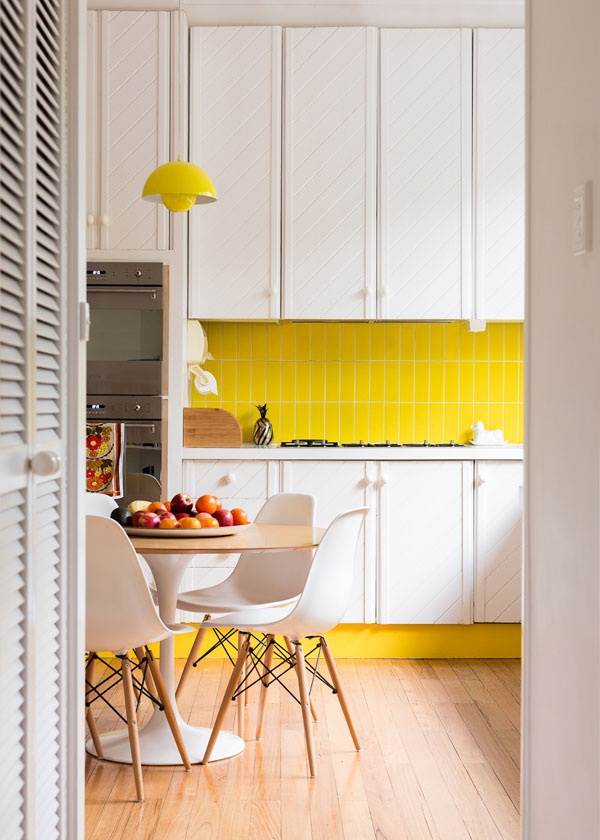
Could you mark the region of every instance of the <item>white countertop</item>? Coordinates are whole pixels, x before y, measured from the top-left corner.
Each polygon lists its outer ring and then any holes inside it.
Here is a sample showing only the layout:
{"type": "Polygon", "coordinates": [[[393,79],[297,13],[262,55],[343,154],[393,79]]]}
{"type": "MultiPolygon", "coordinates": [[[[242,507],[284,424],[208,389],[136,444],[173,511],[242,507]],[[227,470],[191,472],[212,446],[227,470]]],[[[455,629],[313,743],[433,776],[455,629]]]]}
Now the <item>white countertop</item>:
{"type": "Polygon", "coordinates": [[[182,450],[184,460],[313,460],[375,461],[388,460],[394,461],[437,460],[523,460],[523,446],[510,444],[490,446],[434,447],[340,447],[322,447],[300,448],[274,446],[261,449],[249,443],[239,448],[186,448],[182,450]]]}

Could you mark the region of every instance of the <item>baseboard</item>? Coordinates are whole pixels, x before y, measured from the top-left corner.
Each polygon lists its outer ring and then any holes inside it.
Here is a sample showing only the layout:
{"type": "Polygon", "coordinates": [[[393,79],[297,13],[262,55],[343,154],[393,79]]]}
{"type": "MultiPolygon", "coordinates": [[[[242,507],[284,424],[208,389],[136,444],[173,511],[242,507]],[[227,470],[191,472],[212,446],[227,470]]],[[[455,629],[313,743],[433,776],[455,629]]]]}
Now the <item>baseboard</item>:
{"type": "MultiPolygon", "coordinates": [[[[339,626],[326,635],[336,657],[343,658],[521,658],[521,626],[516,624],[432,625],[372,625],[357,624],[339,626]]],[[[190,633],[175,636],[175,650],[177,658],[186,658],[191,648],[194,636],[190,633]]],[[[215,642],[212,634],[207,634],[201,650],[205,650],[215,642]]],[[[224,656],[221,647],[209,655],[220,658],[224,656]]]]}

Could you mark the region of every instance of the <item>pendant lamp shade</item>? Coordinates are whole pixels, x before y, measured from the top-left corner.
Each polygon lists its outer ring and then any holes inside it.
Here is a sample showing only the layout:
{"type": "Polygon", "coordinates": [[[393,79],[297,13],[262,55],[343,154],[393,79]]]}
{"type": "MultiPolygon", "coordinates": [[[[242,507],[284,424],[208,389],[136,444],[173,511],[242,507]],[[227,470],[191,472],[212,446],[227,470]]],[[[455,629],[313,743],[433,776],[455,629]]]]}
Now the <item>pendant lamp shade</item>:
{"type": "Polygon", "coordinates": [[[161,202],[172,212],[183,212],[188,211],[196,204],[212,203],[217,198],[214,186],[210,178],[205,171],[195,164],[184,161],[176,161],[164,164],[155,169],[147,179],[143,187],[142,196],[146,201],[161,202]]]}

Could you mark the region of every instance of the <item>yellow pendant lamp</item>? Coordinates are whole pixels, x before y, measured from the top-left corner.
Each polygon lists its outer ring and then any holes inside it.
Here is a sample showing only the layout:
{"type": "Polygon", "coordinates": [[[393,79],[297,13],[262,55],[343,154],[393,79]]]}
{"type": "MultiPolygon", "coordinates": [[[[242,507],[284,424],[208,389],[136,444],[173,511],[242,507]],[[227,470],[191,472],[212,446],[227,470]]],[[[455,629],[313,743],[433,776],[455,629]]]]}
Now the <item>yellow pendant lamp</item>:
{"type": "Polygon", "coordinates": [[[187,212],[196,204],[203,204],[215,201],[217,197],[213,183],[205,171],[193,163],[178,160],[161,165],[152,172],[145,182],[141,197],[148,201],[157,202],[161,201],[172,212],[187,212]]]}

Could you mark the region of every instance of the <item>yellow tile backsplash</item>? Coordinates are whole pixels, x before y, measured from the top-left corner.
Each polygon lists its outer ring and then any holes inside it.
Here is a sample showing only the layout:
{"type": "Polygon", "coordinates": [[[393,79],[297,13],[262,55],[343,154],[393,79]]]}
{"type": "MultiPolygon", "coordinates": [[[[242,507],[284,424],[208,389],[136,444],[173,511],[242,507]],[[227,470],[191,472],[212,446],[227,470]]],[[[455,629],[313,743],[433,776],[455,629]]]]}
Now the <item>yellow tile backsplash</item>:
{"type": "Polygon", "coordinates": [[[204,365],[217,377],[219,396],[202,397],[193,391],[192,405],[223,407],[238,417],[243,429],[244,441],[251,442],[257,404],[267,402],[277,441],[303,436],[343,441],[356,440],[418,442],[423,440],[464,442],[470,438],[470,425],[481,419],[487,427],[502,428],[508,441],[518,443],[523,441],[523,325],[518,323],[492,323],[481,333],[471,333],[464,321],[444,324],[407,323],[236,323],[206,322],[209,349],[215,358],[204,365]]]}

